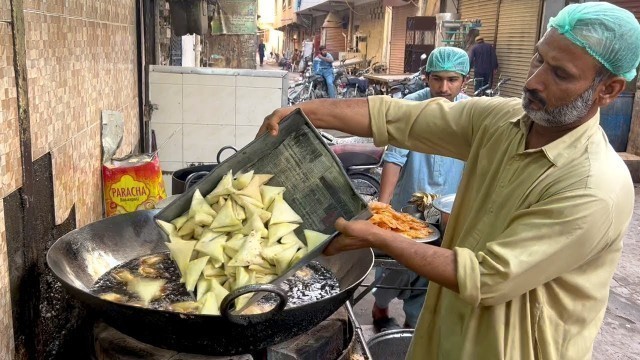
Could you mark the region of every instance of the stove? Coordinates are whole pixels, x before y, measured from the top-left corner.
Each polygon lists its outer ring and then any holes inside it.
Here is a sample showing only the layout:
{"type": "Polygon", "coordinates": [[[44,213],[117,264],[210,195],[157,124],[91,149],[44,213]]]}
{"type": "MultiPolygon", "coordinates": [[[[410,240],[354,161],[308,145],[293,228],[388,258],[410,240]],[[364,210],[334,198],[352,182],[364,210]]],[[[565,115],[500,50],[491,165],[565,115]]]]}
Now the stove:
{"type": "Polygon", "coordinates": [[[94,328],[94,360],[110,360],[114,359],[143,360],[151,359],[156,360],[315,360],[319,359],[352,360],[367,360],[365,353],[365,342],[356,332],[346,309],[342,307],[333,315],[306,333],[282,343],[274,345],[257,353],[231,356],[212,356],[183,353],[159,348],[139,341],[122,333],[102,322],[96,324],[94,328]]]}

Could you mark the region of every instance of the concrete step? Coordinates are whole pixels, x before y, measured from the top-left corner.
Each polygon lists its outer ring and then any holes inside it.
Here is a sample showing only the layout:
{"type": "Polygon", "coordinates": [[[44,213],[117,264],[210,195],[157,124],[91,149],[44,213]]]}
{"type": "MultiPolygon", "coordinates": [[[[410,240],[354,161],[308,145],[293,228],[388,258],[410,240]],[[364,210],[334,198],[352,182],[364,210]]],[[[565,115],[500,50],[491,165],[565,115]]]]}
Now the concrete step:
{"type": "Polygon", "coordinates": [[[620,152],[619,154],[628,167],[632,177],[634,183],[640,183],[640,156],[624,152],[620,152]]]}

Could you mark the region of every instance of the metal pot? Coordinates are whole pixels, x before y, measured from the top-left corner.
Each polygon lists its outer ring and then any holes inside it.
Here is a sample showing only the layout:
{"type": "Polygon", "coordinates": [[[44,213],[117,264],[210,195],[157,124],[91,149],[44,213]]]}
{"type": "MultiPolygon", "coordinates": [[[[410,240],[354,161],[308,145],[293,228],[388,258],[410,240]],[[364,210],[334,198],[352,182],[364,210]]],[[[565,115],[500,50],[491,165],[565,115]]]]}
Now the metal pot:
{"type": "Polygon", "coordinates": [[[456,194],[445,195],[437,198],[433,201],[433,207],[437,209],[437,210],[441,212],[441,229],[443,237],[453,206],[455,200],[456,194]]]}
{"type": "MultiPolygon", "coordinates": [[[[143,342],[159,347],[178,351],[214,355],[231,355],[249,353],[292,338],[311,329],[337,311],[352,295],[371,269],[374,259],[370,249],[347,252],[331,257],[320,256],[315,260],[332,271],[339,281],[341,292],[318,301],[299,306],[284,308],[285,300],[268,313],[244,316],[232,314],[226,311],[224,316],[194,315],[149,309],[107,301],[92,294],[89,289],[99,277],[117,265],[144,255],[167,251],[164,242],[166,237],[154,222],[155,211],[138,211],[101,220],[69,233],[56,241],[47,254],[47,262],[53,273],[68,292],[112,327],[143,342]]],[[[229,294],[223,301],[227,303],[248,289],[244,287],[229,294]]],[[[279,287],[268,290],[281,297],[284,293],[279,287]]]]}
{"type": "Polygon", "coordinates": [[[391,330],[380,333],[369,339],[367,346],[372,356],[372,360],[380,360],[403,359],[405,358],[411,343],[414,332],[414,329],[399,329],[397,330],[391,330]]]}
{"type": "Polygon", "coordinates": [[[194,166],[192,166],[175,171],[172,176],[172,194],[180,194],[215,169],[216,166],[221,163],[221,155],[226,150],[232,150],[237,153],[237,149],[232,146],[224,146],[218,151],[216,158],[217,163],[194,166]]]}

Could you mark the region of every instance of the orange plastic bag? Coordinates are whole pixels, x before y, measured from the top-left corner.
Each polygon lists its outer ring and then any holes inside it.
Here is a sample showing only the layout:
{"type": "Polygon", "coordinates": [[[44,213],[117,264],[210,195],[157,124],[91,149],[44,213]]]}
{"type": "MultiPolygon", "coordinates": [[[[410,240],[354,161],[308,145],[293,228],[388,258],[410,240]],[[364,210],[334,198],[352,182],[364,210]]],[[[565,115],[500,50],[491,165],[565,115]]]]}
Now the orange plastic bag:
{"type": "Polygon", "coordinates": [[[113,160],[103,165],[103,174],[105,209],[105,214],[109,216],[141,210],[154,209],[158,202],[166,198],[166,193],[157,153],[138,155],[113,160]]]}

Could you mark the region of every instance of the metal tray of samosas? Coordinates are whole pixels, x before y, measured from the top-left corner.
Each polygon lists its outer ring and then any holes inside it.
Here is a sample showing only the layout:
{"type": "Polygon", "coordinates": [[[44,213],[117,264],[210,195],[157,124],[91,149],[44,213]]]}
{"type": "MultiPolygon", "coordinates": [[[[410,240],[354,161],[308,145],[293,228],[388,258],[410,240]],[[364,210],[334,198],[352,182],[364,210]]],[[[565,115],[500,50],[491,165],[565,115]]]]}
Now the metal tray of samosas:
{"type": "MultiPolygon", "coordinates": [[[[257,173],[270,174],[274,175],[267,185],[285,187],[284,199],[300,216],[305,222],[295,231],[299,238],[304,239],[298,232],[308,229],[332,235],[306,255],[285,273],[276,278],[271,284],[278,285],[322,253],[326,247],[338,234],[333,225],[340,216],[348,220],[356,217],[366,219],[366,204],[354,189],[339,160],[322,139],[320,135],[301,110],[295,110],[280,123],[279,133],[276,137],[265,133],[221,163],[208,175],[169,204],[156,215],[155,219],[169,222],[189,210],[193,194],[198,190],[205,196],[215,188],[224,175],[231,170],[234,174],[253,170],[257,173]]],[[[236,309],[236,314],[257,301],[264,293],[260,292],[255,294],[243,309],[236,309]]]]}

